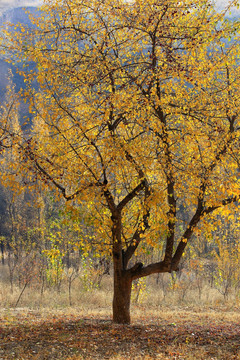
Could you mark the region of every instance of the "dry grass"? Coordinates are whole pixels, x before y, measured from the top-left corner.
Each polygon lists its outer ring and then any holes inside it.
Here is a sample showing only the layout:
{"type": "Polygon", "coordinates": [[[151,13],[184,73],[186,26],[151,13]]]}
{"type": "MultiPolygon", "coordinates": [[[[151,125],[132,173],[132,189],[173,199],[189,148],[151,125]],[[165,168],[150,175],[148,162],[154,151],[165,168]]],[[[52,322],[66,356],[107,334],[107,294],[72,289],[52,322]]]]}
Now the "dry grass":
{"type": "MultiPolygon", "coordinates": [[[[133,289],[132,296],[132,302],[135,303],[144,307],[160,309],[163,307],[183,307],[197,308],[199,307],[205,309],[219,307],[224,307],[230,309],[240,306],[240,295],[233,291],[226,300],[216,288],[208,286],[208,283],[204,283],[201,290],[201,298],[197,289],[190,283],[183,284],[184,286],[174,289],[168,287],[170,276],[169,274],[164,274],[164,283],[156,283],[156,277],[153,276],[146,279],[141,286],[140,293],[138,293],[139,288],[133,289]]],[[[85,310],[86,308],[95,309],[103,308],[108,309],[111,307],[113,286],[112,285],[112,277],[108,275],[103,277],[100,287],[96,288],[96,283],[91,286],[83,281],[80,276],[73,282],[71,294],[71,304],[74,309],[76,307],[85,310]]],[[[43,308],[60,309],[69,307],[69,301],[68,286],[66,277],[62,282],[59,292],[52,287],[44,287],[44,292],[41,291],[41,287],[38,281],[34,280],[26,288],[18,303],[18,307],[27,307],[31,309],[39,309],[43,308]]],[[[0,265],[0,303],[2,308],[10,308],[14,307],[23,288],[23,285],[19,285],[16,279],[11,293],[7,266],[0,265]]]]}

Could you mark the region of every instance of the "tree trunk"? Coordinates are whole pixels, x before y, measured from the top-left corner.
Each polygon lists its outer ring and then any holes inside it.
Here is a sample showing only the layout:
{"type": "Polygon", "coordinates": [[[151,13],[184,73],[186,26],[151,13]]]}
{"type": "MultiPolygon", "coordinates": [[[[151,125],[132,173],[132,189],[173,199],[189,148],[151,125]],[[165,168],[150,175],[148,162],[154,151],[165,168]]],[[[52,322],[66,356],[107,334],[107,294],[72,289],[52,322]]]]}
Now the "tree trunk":
{"type": "Polygon", "coordinates": [[[130,322],[130,306],[131,296],[132,280],[130,276],[126,274],[119,274],[115,273],[114,276],[114,286],[113,309],[113,320],[115,323],[122,324],[129,324],[130,322]]]}
{"type": "Polygon", "coordinates": [[[2,265],[4,265],[5,264],[4,259],[4,245],[1,241],[0,247],[1,245],[1,252],[2,256],[1,257],[2,265]]]}

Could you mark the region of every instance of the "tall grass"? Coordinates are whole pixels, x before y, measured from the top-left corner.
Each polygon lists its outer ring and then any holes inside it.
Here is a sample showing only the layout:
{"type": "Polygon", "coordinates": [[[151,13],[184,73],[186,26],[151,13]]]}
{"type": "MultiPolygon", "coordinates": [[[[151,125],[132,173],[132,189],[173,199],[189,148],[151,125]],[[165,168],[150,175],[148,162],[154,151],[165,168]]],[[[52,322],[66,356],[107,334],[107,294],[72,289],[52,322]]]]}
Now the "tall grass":
{"type": "MultiPolygon", "coordinates": [[[[9,271],[7,265],[0,265],[0,298],[1,308],[7,309],[17,307],[36,309],[46,308],[51,309],[58,309],[75,308],[79,310],[86,311],[102,310],[111,313],[111,308],[113,289],[112,274],[103,276],[92,268],[86,269],[79,269],[79,272],[71,284],[71,295],[69,298],[69,279],[67,275],[63,274],[60,285],[55,286],[46,282],[43,284],[39,276],[33,276],[27,285],[24,281],[24,272],[21,276],[21,281],[18,277],[17,271],[12,286],[9,279],[9,271]]],[[[192,308],[213,308],[220,307],[235,308],[240,306],[240,294],[234,288],[230,290],[227,297],[222,294],[214,283],[211,283],[207,277],[198,279],[192,274],[185,274],[183,273],[180,278],[165,274],[154,275],[133,283],[132,294],[132,309],[138,309],[151,308],[153,311],[168,307],[172,309],[179,307],[192,308]]]]}

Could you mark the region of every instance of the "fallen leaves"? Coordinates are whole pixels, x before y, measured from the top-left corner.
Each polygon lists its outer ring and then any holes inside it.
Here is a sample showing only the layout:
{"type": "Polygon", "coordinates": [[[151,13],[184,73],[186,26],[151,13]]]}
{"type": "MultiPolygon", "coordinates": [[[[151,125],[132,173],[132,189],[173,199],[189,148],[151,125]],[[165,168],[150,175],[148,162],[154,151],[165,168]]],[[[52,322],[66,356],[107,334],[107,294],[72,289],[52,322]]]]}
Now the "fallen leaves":
{"type": "Polygon", "coordinates": [[[229,318],[223,322],[219,318],[215,319],[214,314],[201,318],[201,314],[191,313],[181,317],[181,313],[172,312],[172,318],[175,322],[170,322],[168,318],[156,318],[152,318],[149,314],[136,317],[131,325],[127,326],[113,324],[109,318],[102,318],[98,316],[83,318],[75,314],[55,315],[44,317],[37,314],[22,314],[13,321],[7,321],[6,317],[2,316],[2,325],[0,329],[0,359],[22,359],[63,359],[67,360],[74,359],[78,360],[85,359],[176,359],[222,359],[235,360],[240,359],[240,326],[239,317],[229,318]],[[203,321],[199,322],[200,317],[203,321]]]}

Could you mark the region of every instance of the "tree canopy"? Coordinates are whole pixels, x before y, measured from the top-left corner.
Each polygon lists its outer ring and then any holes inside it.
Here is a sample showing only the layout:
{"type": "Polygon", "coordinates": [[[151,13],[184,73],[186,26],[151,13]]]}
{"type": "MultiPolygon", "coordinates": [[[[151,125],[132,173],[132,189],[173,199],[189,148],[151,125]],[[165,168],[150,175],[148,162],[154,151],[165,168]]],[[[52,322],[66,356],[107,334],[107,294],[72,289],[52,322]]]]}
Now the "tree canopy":
{"type": "MultiPolygon", "coordinates": [[[[44,183],[54,189],[74,207],[86,204],[94,219],[96,229],[95,246],[98,251],[112,253],[114,266],[114,299],[113,304],[114,322],[130,322],[129,307],[132,280],[152,273],[176,271],[187,244],[202,220],[210,214],[236,207],[239,200],[239,136],[240,132],[239,109],[240,70],[239,65],[239,21],[231,22],[225,19],[226,9],[218,14],[210,1],[138,0],[129,2],[113,0],[100,1],[74,0],[53,1],[47,0],[42,7],[42,16],[31,20],[36,28],[30,29],[19,26],[14,36],[9,32],[11,61],[24,63],[24,70],[19,70],[27,85],[23,95],[30,103],[30,110],[34,117],[32,126],[27,138],[20,146],[23,156],[23,172],[30,168],[29,176],[39,178],[44,183]],[[162,259],[153,264],[134,263],[133,256],[146,246],[157,246],[165,249],[162,259]]],[[[233,0],[229,6],[238,3],[233,0]]]]}

